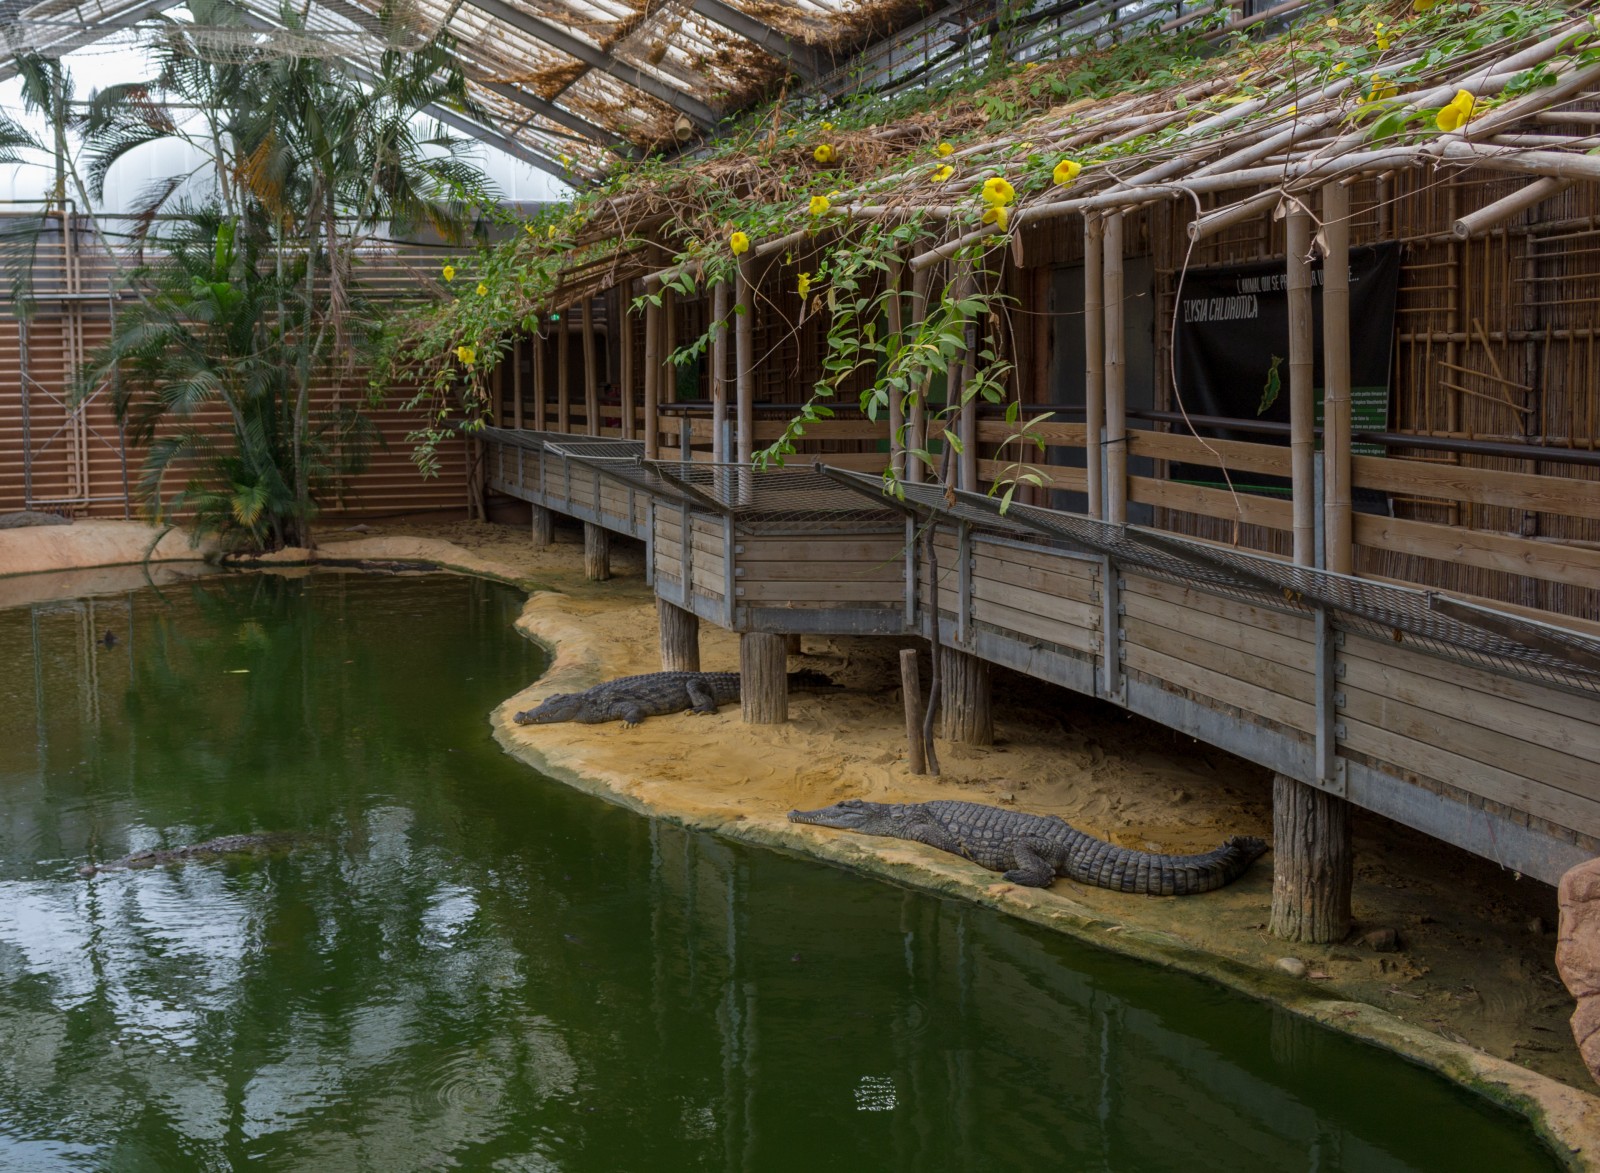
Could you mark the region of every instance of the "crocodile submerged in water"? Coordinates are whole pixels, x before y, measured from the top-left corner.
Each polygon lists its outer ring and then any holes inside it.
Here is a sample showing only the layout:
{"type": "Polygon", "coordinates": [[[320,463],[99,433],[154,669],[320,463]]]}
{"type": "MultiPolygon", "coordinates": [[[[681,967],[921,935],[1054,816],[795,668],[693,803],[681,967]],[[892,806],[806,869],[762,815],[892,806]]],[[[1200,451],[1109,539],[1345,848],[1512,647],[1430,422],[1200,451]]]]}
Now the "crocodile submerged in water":
{"type": "Polygon", "coordinates": [[[219,837],[199,843],[170,848],[141,850],[107,862],[80,866],[77,871],[80,876],[89,877],[102,872],[149,868],[234,855],[258,853],[282,849],[292,844],[294,836],[280,834],[243,834],[219,837]]]}
{"type": "Polygon", "coordinates": [[[1048,887],[1059,874],[1088,885],[1124,892],[1154,895],[1190,895],[1218,889],[1242,875],[1269,847],[1261,838],[1234,836],[1210,852],[1192,855],[1165,855],[1122,848],[1079,831],[1058,816],[1035,815],[964,801],[938,800],[921,803],[887,804],[848,800],[815,811],[790,811],[791,822],[851,830],[865,834],[910,839],[962,856],[992,871],[1003,871],[1005,880],[1028,887],[1048,887]]]}
{"type": "MultiPolygon", "coordinates": [[[[531,725],[571,722],[591,724],[620,720],[631,728],[648,717],[691,711],[698,714],[713,714],[721,705],[740,700],[740,675],[736,672],[669,671],[618,678],[577,693],[552,695],[534,709],[514,714],[516,724],[531,725]]],[[[788,674],[788,684],[791,689],[830,687],[831,679],[819,673],[804,670],[788,674]]]]}

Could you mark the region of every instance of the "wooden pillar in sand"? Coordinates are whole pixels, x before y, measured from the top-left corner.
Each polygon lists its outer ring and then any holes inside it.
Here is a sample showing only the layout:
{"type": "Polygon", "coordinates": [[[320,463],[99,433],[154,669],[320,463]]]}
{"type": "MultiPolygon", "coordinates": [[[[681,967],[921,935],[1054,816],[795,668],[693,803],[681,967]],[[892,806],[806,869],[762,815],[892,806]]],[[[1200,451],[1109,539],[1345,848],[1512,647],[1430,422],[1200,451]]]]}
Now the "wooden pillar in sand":
{"type": "Polygon", "coordinates": [[[570,373],[569,354],[570,350],[568,322],[569,307],[558,310],[557,330],[556,421],[556,431],[565,434],[570,433],[570,373]]]}
{"type": "Polygon", "coordinates": [[[551,510],[534,504],[531,508],[531,539],[535,549],[544,549],[553,544],[554,516],[551,510]]]}
{"type": "Polygon", "coordinates": [[[510,384],[512,400],[512,411],[511,426],[520,431],[524,425],[522,363],[523,339],[519,336],[514,338],[511,353],[511,363],[510,384]]]}
{"type": "Polygon", "coordinates": [[[585,415],[586,433],[591,436],[599,435],[600,420],[598,394],[598,364],[596,360],[592,296],[586,296],[583,300],[581,310],[585,415]]]}
{"type": "Polygon", "coordinates": [[[650,460],[658,459],[660,434],[659,404],[661,325],[661,308],[653,303],[647,303],[645,320],[644,393],[644,458],[650,460]]]}
{"type": "Polygon", "coordinates": [[[662,671],[700,671],[699,617],[694,613],[658,597],[657,602],[661,665],[662,671]]]}
{"type": "Polygon", "coordinates": [[[1087,479],[1087,510],[1091,517],[1104,518],[1104,485],[1101,443],[1105,417],[1105,381],[1104,262],[1103,223],[1098,213],[1087,213],[1084,222],[1084,317],[1086,372],[1085,388],[1086,422],[1085,458],[1087,479]]]}
{"type": "Polygon", "coordinates": [[[941,735],[947,741],[980,746],[992,745],[994,738],[991,697],[991,670],[988,662],[976,656],[948,646],[940,646],[942,690],[940,701],[941,735]]]}
{"type": "Polygon", "coordinates": [[[589,522],[584,522],[584,568],[585,578],[590,581],[607,581],[610,577],[610,532],[603,527],[589,522]]]}
{"type": "Polygon", "coordinates": [[[787,662],[786,639],[782,634],[759,632],[745,632],[740,635],[740,667],[741,705],[743,721],[753,724],[781,724],[787,721],[787,662]]]}
{"type": "Polygon", "coordinates": [[[1115,212],[1104,216],[1104,356],[1105,376],[1104,391],[1105,413],[1104,432],[1104,518],[1109,522],[1120,525],[1126,522],[1127,488],[1126,397],[1126,373],[1124,305],[1124,218],[1121,212],[1115,212]]]}
{"type": "MultiPolygon", "coordinates": [[[[1343,798],[1280,773],[1273,782],[1274,876],[1270,932],[1281,938],[1296,942],[1333,943],[1350,933],[1353,860],[1350,804],[1343,798]]],[[[1304,259],[1310,248],[1310,217],[1299,208],[1289,216],[1287,240],[1290,329],[1291,457],[1295,563],[1309,566],[1315,563],[1313,499],[1314,487],[1312,447],[1314,399],[1311,368],[1312,318],[1310,270],[1304,259]]],[[[1331,518],[1337,451],[1343,449],[1346,525],[1339,540],[1348,555],[1349,451],[1348,194],[1337,182],[1338,195],[1332,201],[1324,189],[1324,238],[1329,245],[1324,278],[1325,368],[1325,473],[1331,518]]],[[[1333,563],[1334,528],[1330,520],[1326,532],[1329,566],[1333,563]]]]}

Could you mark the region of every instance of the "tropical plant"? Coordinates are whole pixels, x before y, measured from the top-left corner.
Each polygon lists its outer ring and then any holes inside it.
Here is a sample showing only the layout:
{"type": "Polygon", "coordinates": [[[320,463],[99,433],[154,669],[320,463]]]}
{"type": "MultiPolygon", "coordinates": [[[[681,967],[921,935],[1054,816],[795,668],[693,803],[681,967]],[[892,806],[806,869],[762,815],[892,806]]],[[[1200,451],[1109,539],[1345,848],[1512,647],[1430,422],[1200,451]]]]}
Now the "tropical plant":
{"type": "Polygon", "coordinates": [[[315,410],[314,389],[351,373],[377,329],[378,312],[361,291],[363,253],[424,225],[449,241],[470,229],[474,208],[491,198],[484,175],[464,157],[464,144],[427,124],[416,112],[438,104],[474,111],[448,38],[408,39],[406,15],[393,7],[380,14],[388,43],[371,65],[354,67],[314,51],[297,10],[285,5],[276,20],[284,43],[260,34],[260,20],[229,0],[189,0],[190,21],[170,21],[154,51],[156,70],[151,79],[111,86],[96,95],[82,124],[89,195],[102,201],[111,168],[131,152],[157,140],[178,140],[197,161],[191,170],[154,183],[129,215],[144,263],[129,276],[134,306],[119,314],[112,340],[83,374],[84,388],[113,382],[118,413],[150,447],[140,491],[152,516],[192,510],[197,526],[257,547],[307,543],[317,509],[360,465],[376,432],[355,408],[315,410]]]}

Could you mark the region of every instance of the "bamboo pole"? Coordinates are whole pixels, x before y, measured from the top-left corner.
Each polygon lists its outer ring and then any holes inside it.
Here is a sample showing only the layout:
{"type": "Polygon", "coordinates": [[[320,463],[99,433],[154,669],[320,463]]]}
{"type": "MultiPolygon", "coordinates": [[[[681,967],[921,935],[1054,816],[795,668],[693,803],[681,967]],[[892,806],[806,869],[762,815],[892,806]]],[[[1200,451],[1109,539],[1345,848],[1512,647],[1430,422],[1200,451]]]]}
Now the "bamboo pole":
{"type": "Polygon", "coordinates": [[[714,463],[721,464],[726,462],[728,457],[726,437],[728,412],[727,386],[729,289],[727,282],[720,282],[713,287],[712,306],[711,370],[710,375],[712,399],[712,458],[714,463]]]}
{"type": "MultiPolygon", "coordinates": [[[[958,380],[954,377],[948,380],[950,391],[947,407],[951,404],[957,405],[956,426],[961,446],[957,468],[957,487],[969,492],[977,492],[977,419],[975,399],[968,396],[968,388],[974,379],[975,373],[978,325],[968,320],[963,329],[963,351],[958,380]]],[[[970,270],[960,277],[960,296],[965,297],[975,290],[977,283],[976,272],[970,270]]]]}
{"type": "Polygon", "coordinates": [[[1085,456],[1087,479],[1087,506],[1090,517],[1104,517],[1104,491],[1101,461],[1101,434],[1104,426],[1105,400],[1104,248],[1102,218],[1092,213],[1084,217],[1084,320],[1086,365],[1085,388],[1086,423],[1085,456]]]}
{"type": "MultiPolygon", "coordinates": [[[[905,266],[899,257],[892,259],[887,276],[888,296],[886,307],[886,327],[888,335],[895,345],[903,343],[904,328],[902,294],[905,266]]],[[[889,462],[892,474],[897,480],[903,478],[906,466],[905,443],[905,406],[903,397],[891,390],[889,394],[888,417],[890,440],[889,462]]]]}
{"type": "Polygon", "coordinates": [[[1344,574],[1354,573],[1354,552],[1352,542],[1352,478],[1350,376],[1349,262],[1349,192],[1341,183],[1329,183],[1323,187],[1323,235],[1327,252],[1324,267],[1323,304],[1324,351],[1324,408],[1325,564],[1328,570],[1344,574]]]}
{"type": "Polygon", "coordinates": [[[533,422],[534,430],[542,431],[547,430],[548,415],[546,405],[548,396],[547,377],[545,366],[545,341],[542,331],[544,323],[540,322],[540,330],[535,331],[532,340],[532,371],[534,387],[533,422]]]}
{"type": "Polygon", "coordinates": [[[1299,565],[1315,565],[1315,501],[1314,448],[1315,444],[1314,359],[1314,328],[1310,255],[1311,241],[1311,217],[1303,205],[1296,203],[1289,213],[1286,226],[1289,377],[1294,562],[1299,565]]]}
{"type": "Polygon", "coordinates": [[[625,440],[634,438],[636,427],[633,382],[634,373],[633,344],[634,317],[631,311],[626,290],[619,288],[619,393],[622,436],[625,440]]]}
{"type": "Polygon", "coordinates": [[[568,316],[570,307],[564,307],[558,311],[557,358],[557,415],[556,430],[564,435],[570,432],[570,345],[568,316]]]}
{"type": "Polygon", "coordinates": [[[593,297],[584,297],[582,304],[581,316],[583,355],[584,393],[587,435],[598,436],[600,427],[597,370],[594,345],[595,339],[593,316],[593,297]]]}
{"type": "Polygon", "coordinates": [[[1126,388],[1124,304],[1124,217],[1120,211],[1104,216],[1104,256],[1105,420],[1105,520],[1115,524],[1125,524],[1127,497],[1126,388]]]}
{"type": "MultiPolygon", "coordinates": [[[[928,382],[925,378],[921,385],[913,391],[914,397],[909,414],[909,442],[907,446],[910,450],[927,452],[927,404],[928,382]]],[[[914,272],[912,279],[910,313],[910,333],[914,336],[919,332],[925,316],[932,275],[930,269],[914,272]]],[[[922,460],[907,458],[906,478],[910,483],[921,483],[925,478],[927,470],[922,460]]]]}
{"type": "Polygon", "coordinates": [[[661,307],[653,302],[649,302],[646,311],[645,357],[644,366],[644,459],[654,460],[659,458],[659,382],[661,373],[659,357],[661,330],[661,307]]]}
{"type": "Polygon", "coordinates": [[[522,366],[523,339],[518,335],[513,341],[511,370],[512,406],[512,427],[519,430],[523,428],[524,420],[522,366]]]}
{"type": "Polygon", "coordinates": [[[747,255],[739,258],[736,285],[737,307],[735,345],[735,374],[737,437],[737,464],[747,468],[753,460],[754,446],[754,286],[753,263],[747,255]]]}
{"type": "Polygon", "coordinates": [[[1529,183],[1518,191],[1454,221],[1453,230],[1455,237],[1464,240],[1508,220],[1521,212],[1562,193],[1572,186],[1571,181],[1543,178],[1529,183]]]}

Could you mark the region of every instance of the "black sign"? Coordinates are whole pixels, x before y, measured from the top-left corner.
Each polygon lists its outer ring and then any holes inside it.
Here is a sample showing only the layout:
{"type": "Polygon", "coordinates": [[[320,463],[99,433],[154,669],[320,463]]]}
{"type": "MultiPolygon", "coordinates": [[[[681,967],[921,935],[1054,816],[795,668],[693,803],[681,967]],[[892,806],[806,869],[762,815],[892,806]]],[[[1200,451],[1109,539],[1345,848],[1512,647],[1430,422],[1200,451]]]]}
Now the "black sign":
{"type": "MultiPolygon", "coordinates": [[[[1184,409],[1192,415],[1289,422],[1287,272],[1283,261],[1195,270],[1185,276],[1178,305],[1175,344],[1176,384],[1184,409]]],[[[1391,361],[1401,249],[1396,243],[1350,250],[1351,424],[1356,432],[1389,430],[1391,361]]],[[[1312,268],[1316,421],[1321,424],[1323,395],[1322,264],[1318,260],[1312,268]]],[[[1286,479],[1230,472],[1235,487],[1286,495],[1286,479]]],[[[1216,484],[1221,478],[1217,470],[1185,465],[1173,468],[1174,479],[1216,484]]],[[[1288,438],[1200,427],[1203,435],[1287,445],[1288,438]]],[[[1378,446],[1356,444],[1354,451],[1381,454],[1378,446]]]]}

